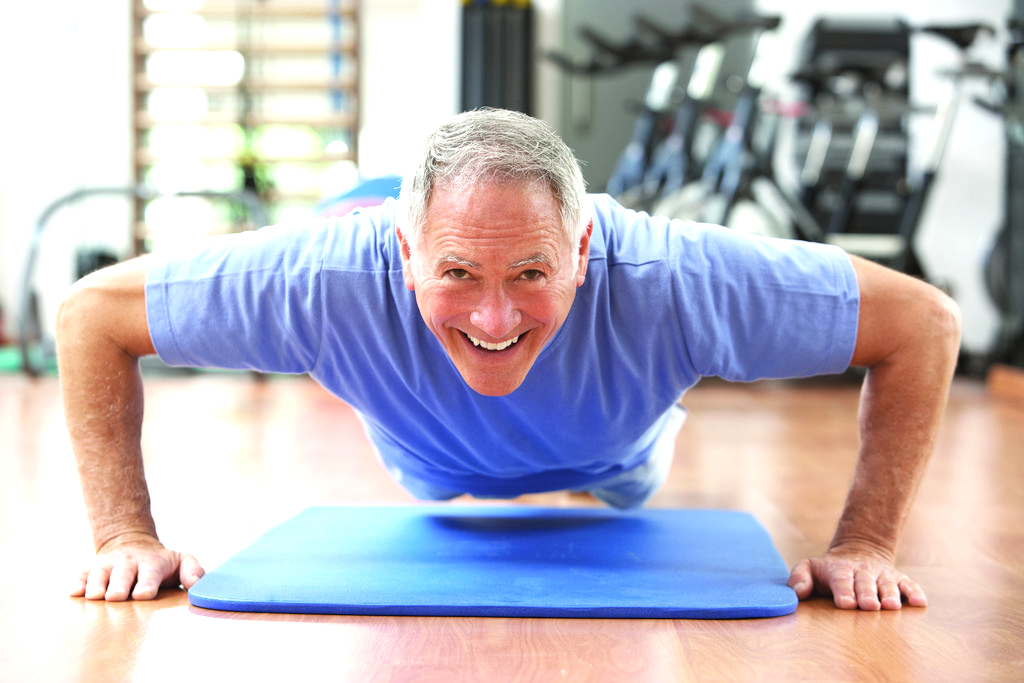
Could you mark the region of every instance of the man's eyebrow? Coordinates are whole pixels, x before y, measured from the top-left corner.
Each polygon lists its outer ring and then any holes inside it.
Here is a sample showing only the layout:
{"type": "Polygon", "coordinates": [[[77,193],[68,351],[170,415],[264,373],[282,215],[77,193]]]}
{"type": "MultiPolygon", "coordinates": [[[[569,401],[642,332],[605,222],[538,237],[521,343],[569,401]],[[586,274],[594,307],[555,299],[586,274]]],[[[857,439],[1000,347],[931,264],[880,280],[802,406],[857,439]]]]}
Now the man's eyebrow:
{"type": "MultiPolygon", "coordinates": [[[[452,253],[445,253],[440,256],[437,261],[437,266],[439,269],[453,264],[462,266],[468,268],[479,269],[481,266],[477,263],[452,253]]],[[[509,270],[520,268],[524,266],[540,264],[551,267],[551,259],[545,254],[541,253],[537,253],[516,261],[508,265],[509,270]]]]}
{"type": "Polygon", "coordinates": [[[550,267],[552,265],[549,257],[546,254],[538,253],[512,263],[508,267],[510,270],[519,268],[524,266],[540,264],[545,265],[550,267]]]}
{"type": "Polygon", "coordinates": [[[439,269],[445,266],[455,264],[470,268],[478,269],[481,265],[451,253],[447,253],[440,256],[437,261],[437,266],[439,269]]]}

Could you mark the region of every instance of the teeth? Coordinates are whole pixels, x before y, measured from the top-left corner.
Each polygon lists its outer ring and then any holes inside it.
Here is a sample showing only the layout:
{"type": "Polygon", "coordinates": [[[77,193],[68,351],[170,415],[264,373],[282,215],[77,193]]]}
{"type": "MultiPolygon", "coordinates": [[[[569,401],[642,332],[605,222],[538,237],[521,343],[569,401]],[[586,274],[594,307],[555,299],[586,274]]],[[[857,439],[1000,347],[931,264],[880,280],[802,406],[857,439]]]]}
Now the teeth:
{"type": "Polygon", "coordinates": [[[482,348],[492,351],[499,351],[507,349],[519,340],[519,336],[497,343],[489,343],[466,334],[467,338],[476,346],[482,348]]]}

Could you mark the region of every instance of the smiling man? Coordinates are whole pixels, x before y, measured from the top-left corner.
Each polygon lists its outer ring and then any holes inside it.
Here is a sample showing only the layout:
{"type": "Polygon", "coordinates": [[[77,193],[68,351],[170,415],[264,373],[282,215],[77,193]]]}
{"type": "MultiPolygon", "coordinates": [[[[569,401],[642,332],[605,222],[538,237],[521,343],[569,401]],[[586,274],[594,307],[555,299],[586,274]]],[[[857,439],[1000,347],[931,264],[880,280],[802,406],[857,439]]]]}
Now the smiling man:
{"type": "Polygon", "coordinates": [[[257,369],[266,372],[306,373],[357,410],[386,469],[415,496],[439,501],[465,494],[502,499],[545,490],[585,490],[618,509],[642,505],[666,478],[683,414],[680,398],[705,375],[743,381],[841,372],[851,365],[867,367],[860,417],[861,452],[843,513],[830,548],[794,567],[790,582],[800,597],[829,592],[839,608],[892,609],[926,603],[920,586],[892,566],[898,537],[935,441],[959,345],[959,319],[955,304],[931,286],[822,245],[749,237],[715,226],[685,223],[628,211],[605,195],[586,196],[578,162],[557,135],[544,123],[513,111],[481,110],[455,116],[428,137],[419,166],[405,177],[399,201],[333,219],[210,239],[182,252],[152,254],[93,274],[77,284],[60,308],[58,350],[66,414],[98,555],[73,592],[91,599],[151,599],[164,582],[190,587],[204,572],[194,557],[166,549],[155,534],[141,456],[142,386],[136,359],[155,352],[170,365],[257,369]]]}
{"type": "Polygon", "coordinates": [[[544,348],[559,330],[573,305],[576,289],[584,283],[589,249],[589,229],[573,243],[562,226],[558,203],[543,182],[534,179],[514,182],[490,183],[477,187],[437,193],[432,199],[430,212],[421,229],[408,235],[399,227],[406,286],[413,291],[424,321],[443,346],[466,384],[485,396],[503,396],[517,389],[544,348]],[[418,240],[414,249],[409,239],[418,240]]]}

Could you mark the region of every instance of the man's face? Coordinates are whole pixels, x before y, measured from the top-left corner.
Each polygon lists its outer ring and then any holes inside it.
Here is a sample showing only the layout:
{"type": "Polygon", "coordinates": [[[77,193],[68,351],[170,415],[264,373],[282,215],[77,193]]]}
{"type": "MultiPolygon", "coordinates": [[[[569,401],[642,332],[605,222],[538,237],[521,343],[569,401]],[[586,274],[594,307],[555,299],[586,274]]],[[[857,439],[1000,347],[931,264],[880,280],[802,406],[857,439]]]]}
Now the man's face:
{"type": "Polygon", "coordinates": [[[407,241],[400,231],[406,287],[414,291],[422,318],[449,355],[466,383],[480,394],[494,396],[509,394],[520,385],[540,353],[565,321],[586,271],[590,229],[578,245],[571,244],[562,227],[558,205],[551,191],[542,184],[487,184],[460,190],[437,189],[433,192],[418,248],[407,241]]]}

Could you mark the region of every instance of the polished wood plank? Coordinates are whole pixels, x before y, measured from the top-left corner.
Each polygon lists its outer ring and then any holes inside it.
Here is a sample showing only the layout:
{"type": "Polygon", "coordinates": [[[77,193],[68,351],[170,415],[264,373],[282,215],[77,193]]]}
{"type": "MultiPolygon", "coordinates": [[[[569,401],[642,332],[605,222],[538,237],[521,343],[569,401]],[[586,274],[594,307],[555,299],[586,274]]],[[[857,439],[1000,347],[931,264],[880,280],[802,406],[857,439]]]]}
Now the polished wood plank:
{"type": "MultiPolygon", "coordinates": [[[[821,597],[801,604],[794,615],[774,619],[723,621],[368,617],[245,614],[193,609],[182,591],[166,590],[154,602],[99,603],[66,597],[66,586],[92,552],[74,468],[65,436],[57,380],[0,377],[0,680],[291,680],[420,681],[977,680],[1024,680],[1024,408],[992,395],[981,381],[957,379],[939,444],[906,531],[899,558],[901,567],[925,585],[931,605],[888,613],[842,612],[821,597]]],[[[147,376],[146,459],[158,523],[166,543],[195,553],[208,568],[221,562],[262,532],[311,504],[413,502],[380,468],[353,412],[304,377],[255,380],[249,375],[198,374],[184,377],[147,376]]],[[[856,452],[857,379],[848,377],[828,381],[702,384],[686,398],[690,416],[680,436],[671,479],[650,505],[743,509],[754,513],[769,531],[790,564],[826,546],[842,503],[856,452]]],[[[522,505],[593,506],[589,497],[557,493],[523,497],[522,505]]]]}
{"type": "Polygon", "coordinates": [[[1005,365],[994,365],[989,370],[986,378],[988,389],[993,395],[1016,402],[1020,407],[1024,407],[1024,368],[1005,365]]]}

